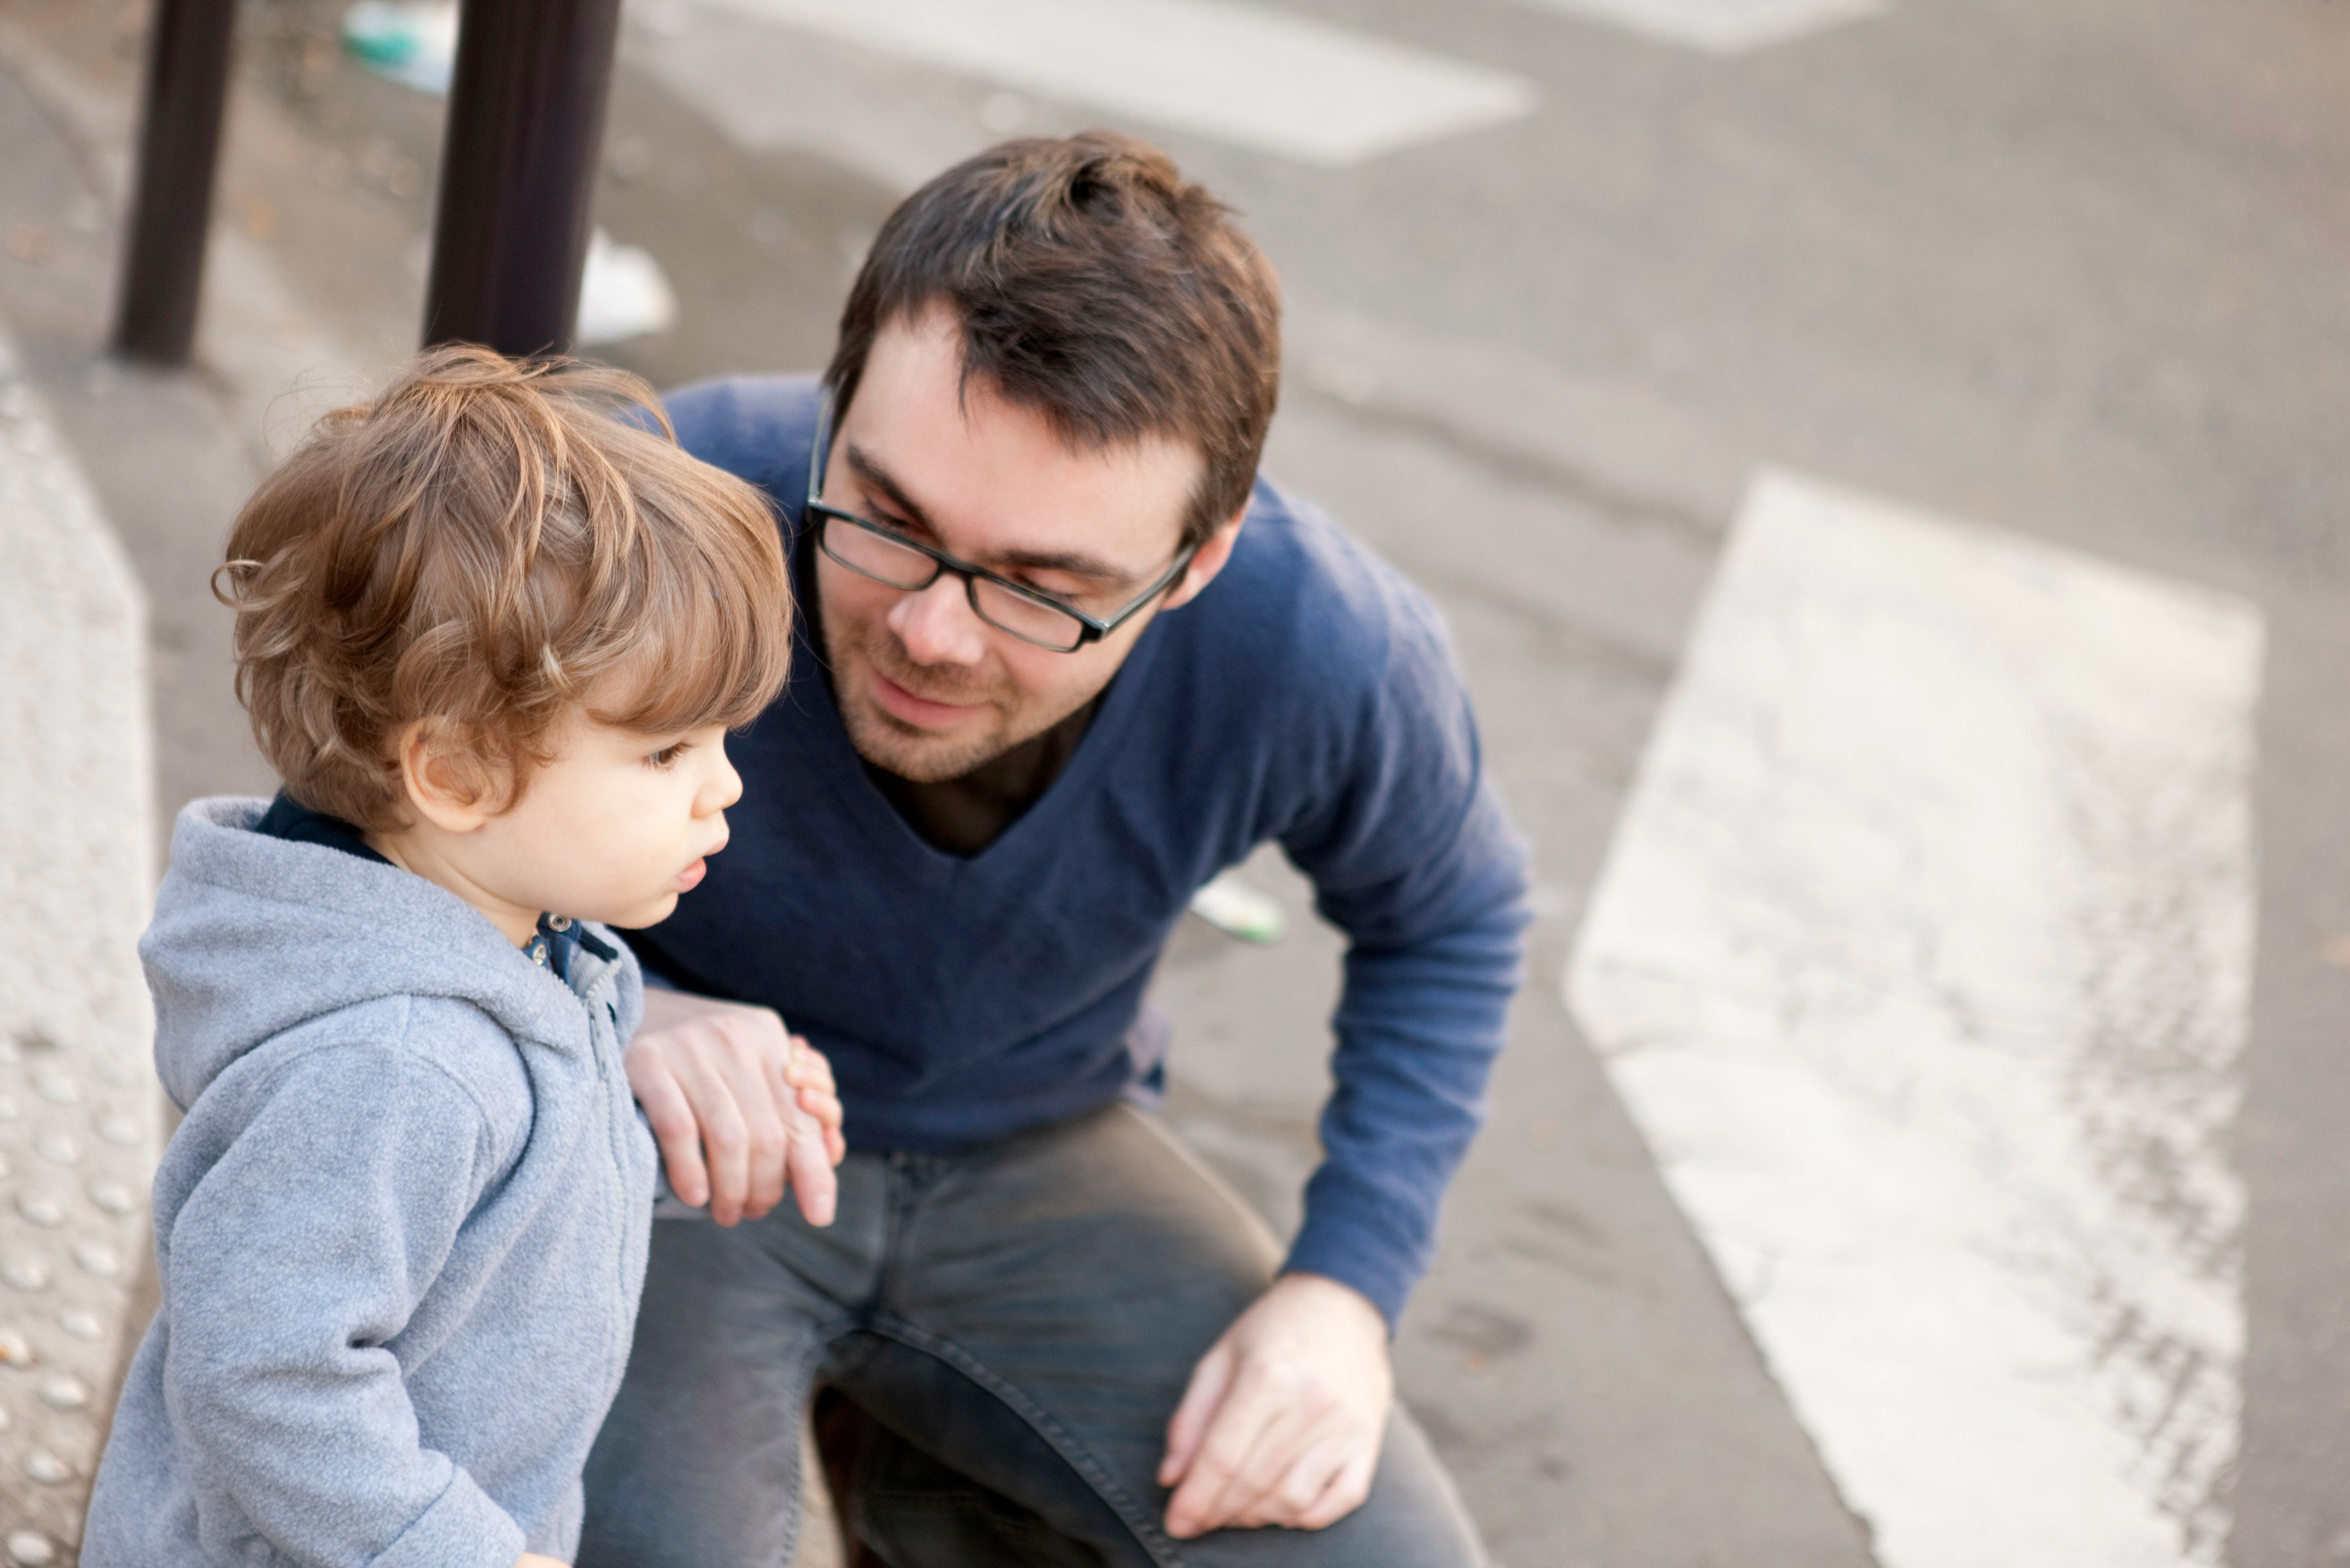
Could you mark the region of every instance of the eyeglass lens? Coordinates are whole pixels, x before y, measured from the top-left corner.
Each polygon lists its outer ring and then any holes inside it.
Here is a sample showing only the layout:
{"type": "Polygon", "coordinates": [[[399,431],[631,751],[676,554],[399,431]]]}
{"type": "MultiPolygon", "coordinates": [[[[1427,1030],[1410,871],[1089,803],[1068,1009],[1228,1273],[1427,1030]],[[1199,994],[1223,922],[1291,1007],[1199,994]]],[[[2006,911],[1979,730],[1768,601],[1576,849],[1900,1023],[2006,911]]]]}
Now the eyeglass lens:
{"type": "MultiPolygon", "coordinates": [[[[827,553],[854,571],[897,588],[910,590],[925,587],[939,576],[940,565],[920,550],[868,527],[847,524],[827,515],[820,543],[827,553]]],[[[968,578],[969,598],[982,618],[1015,637],[1049,649],[1066,651],[1080,646],[1084,625],[1067,614],[1010,591],[985,577],[968,578]]]]}

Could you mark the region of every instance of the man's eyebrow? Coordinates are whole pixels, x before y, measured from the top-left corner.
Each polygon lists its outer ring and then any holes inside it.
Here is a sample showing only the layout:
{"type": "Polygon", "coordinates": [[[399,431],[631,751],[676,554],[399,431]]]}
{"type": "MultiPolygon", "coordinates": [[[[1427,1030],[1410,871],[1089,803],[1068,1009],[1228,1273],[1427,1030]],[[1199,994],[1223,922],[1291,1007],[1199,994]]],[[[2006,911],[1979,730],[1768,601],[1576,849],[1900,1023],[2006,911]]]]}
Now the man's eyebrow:
{"type": "Polygon", "coordinates": [[[906,492],[883,464],[852,441],[845,444],[845,461],[864,486],[878,494],[910,521],[935,535],[936,531],[924,511],[906,492]]]}
{"type": "MultiPolygon", "coordinates": [[[[1084,553],[1013,549],[974,558],[974,563],[996,570],[1053,571],[1092,579],[1113,587],[1136,580],[1127,569],[1084,553]]],[[[879,462],[851,441],[844,446],[845,463],[854,471],[860,483],[910,521],[937,539],[938,532],[927,514],[879,462]]]]}

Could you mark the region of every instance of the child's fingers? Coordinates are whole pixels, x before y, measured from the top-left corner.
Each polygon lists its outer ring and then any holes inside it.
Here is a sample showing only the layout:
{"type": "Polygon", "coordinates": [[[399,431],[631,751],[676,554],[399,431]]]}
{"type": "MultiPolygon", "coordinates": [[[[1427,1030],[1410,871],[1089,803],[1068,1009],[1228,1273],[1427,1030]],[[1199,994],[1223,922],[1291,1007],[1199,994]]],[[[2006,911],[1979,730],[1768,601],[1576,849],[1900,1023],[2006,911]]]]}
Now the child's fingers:
{"type": "Polygon", "coordinates": [[[795,1088],[815,1090],[829,1095],[837,1093],[837,1085],[828,1058],[801,1036],[794,1035],[789,1038],[790,1050],[785,1071],[786,1080],[795,1088]]]}
{"type": "Polygon", "coordinates": [[[837,1096],[814,1089],[800,1089],[796,1095],[796,1102],[799,1107],[827,1129],[836,1130],[842,1125],[844,1118],[842,1103],[837,1096]]]}
{"type": "Polygon", "coordinates": [[[789,1052],[785,1069],[785,1081],[793,1087],[796,1105],[824,1127],[825,1143],[835,1165],[845,1156],[845,1143],[839,1133],[846,1116],[828,1059],[801,1036],[789,1037],[789,1052]]]}

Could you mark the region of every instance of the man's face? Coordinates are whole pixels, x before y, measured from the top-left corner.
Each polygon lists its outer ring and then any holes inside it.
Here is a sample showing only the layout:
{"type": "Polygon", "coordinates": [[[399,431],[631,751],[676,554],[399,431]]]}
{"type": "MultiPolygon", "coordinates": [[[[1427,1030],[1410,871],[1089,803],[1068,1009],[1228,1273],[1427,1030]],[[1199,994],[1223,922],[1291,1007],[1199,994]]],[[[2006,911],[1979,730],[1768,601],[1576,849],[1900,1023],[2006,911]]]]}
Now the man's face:
{"type": "MultiPolygon", "coordinates": [[[[1040,412],[1010,404],[982,381],[962,385],[960,330],[943,309],[890,326],[875,341],[854,399],[835,431],[823,500],[1107,619],[1159,578],[1172,564],[1203,459],[1191,445],[1159,437],[1108,450],[1073,451],[1040,412]]],[[[1202,548],[1180,582],[1106,639],[1066,654],[1024,644],[975,616],[962,579],[945,573],[922,591],[901,591],[852,572],[820,552],[816,556],[822,636],[845,725],[858,753],[883,770],[922,783],[958,777],[1064,719],[1106,687],[1154,614],[1196,595],[1227,558],[1237,521],[1202,548]]]]}

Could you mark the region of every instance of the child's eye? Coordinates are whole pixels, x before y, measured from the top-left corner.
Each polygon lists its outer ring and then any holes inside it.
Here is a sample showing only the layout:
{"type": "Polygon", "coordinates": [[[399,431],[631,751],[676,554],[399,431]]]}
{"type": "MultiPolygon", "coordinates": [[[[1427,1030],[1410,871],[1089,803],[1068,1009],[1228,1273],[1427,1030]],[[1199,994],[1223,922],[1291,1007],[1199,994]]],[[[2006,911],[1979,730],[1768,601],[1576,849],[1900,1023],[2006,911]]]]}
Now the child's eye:
{"type": "Polygon", "coordinates": [[[653,768],[664,770],[670,768],[690,747],[691,742],[681,741],[650,754],[645,760],[653,768]]]}

